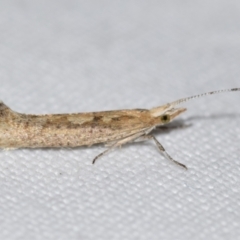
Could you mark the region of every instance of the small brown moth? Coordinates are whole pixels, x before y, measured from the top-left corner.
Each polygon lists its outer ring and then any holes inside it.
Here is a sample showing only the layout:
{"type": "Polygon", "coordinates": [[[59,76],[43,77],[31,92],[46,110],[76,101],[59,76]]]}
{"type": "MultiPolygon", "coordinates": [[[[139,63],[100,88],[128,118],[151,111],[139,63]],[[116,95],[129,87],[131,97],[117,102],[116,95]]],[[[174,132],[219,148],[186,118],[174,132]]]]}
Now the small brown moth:
{"type": "Polygon", "coordinates": [[[87,113],[59,114],[34,115],[30,114],[24,114],[13,111],[2,102],[0,102],[0,148],[10,149],[17,148],[45,148],[76,147],[86,145],[90,146],[99,143],[105,143],[109,148],[94,158],[93,163],[100,157],[112,149],[132,141],[152,139],[156,144],[158,148],[165,157],[178,165],[187,169],[185,165],[175,160],[166,152],[164,148],[153,135],[149,134],[156,128],[170,122],[183,112],[186,111],[186,108],[176,108],[177,105],[195,98],[225,92],[236,91],[240,91],[240,88],[233,88],[209,92],[177,100],[173,102],[157,107],[150,109],[139,109],[123,110],[107,111],[87,113]]]}

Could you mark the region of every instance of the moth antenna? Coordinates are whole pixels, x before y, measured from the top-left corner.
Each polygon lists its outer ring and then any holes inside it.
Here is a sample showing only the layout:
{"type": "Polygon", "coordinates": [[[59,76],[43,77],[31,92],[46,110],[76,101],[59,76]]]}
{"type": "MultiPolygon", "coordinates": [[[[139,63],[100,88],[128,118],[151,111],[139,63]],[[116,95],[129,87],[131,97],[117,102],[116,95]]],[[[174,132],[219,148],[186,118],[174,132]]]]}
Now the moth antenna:
{"type": "Polygon", "coordinates": [[[209,95],[219,94],[220,93],[227,92],[240,91],[240,88],[234,88],[230,89],[226,89],[213,91],[200,94],[199,94],[192,96],[184,98],[182,98],[171,103],[169,103],[173,106],[178,105],[181,103],[189,101],[193,99],[198,98],[209,95]]]}

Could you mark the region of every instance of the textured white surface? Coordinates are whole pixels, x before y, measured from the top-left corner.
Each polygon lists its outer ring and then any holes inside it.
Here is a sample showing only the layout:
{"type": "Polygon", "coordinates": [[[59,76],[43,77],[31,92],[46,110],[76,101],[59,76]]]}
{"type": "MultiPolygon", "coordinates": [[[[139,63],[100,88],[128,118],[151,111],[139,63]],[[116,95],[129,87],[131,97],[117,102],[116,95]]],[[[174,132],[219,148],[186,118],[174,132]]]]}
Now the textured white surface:
{"type": "MultiPolygon", "coordinates": [[[[47,1],[21,1],[1,0],[0,8],[0,98],[15,111],[30,113],[47,113],[93,111],[127,108],[146,108],[155,106],[187,96],[207,91],[225,88],[240,87],[240,2],[229,0],[210,1],[204,0],[190,1],[143,1],[139,0],[121,1],[79,1],[75,0],[47,1]]],[[[132,239],[212,239],[240,239],[240,93],[229,93],[197,100],[187,105],[190,109],[180,118],[185,123],[192,123],[192,127],[155,134],[171,155],[188,166],[189,170],[185,171],[172,164],[161,156],[152,142],[131,144],[116,150],[100,159],[95,166],[91,165],[92,158],[105,149],[101,146],[69,150],[30,150],[0,151],[0,240],[22,239],[97,240],[132,239]]]]}

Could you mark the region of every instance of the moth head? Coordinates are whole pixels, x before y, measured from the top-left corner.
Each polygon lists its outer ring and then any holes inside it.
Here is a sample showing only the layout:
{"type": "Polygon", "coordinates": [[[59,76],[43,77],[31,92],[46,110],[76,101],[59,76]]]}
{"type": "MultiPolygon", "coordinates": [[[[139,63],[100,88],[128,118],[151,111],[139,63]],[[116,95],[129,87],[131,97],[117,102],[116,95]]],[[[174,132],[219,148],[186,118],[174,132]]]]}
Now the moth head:
{"type": "Polygon", "coordinates": [[[160,124],[165,124],[170,122],[177,117],[177,116],[186,111],[186,108],[176,108],[172,106],[170,105],[172,104],[167,104],[165,105],[160,107],[154,108],[153,107],[150,111],[151,116],[157,118],[159,121],[160,119],[160,124]]]}
{"type": "Polygon", "coordinates": [[[161,122],[164,124],[171,122],[171,121],[177,117],[177,116],[186,111],[186,108],[173,108],[160,115],[161,119],[161,122]]]}

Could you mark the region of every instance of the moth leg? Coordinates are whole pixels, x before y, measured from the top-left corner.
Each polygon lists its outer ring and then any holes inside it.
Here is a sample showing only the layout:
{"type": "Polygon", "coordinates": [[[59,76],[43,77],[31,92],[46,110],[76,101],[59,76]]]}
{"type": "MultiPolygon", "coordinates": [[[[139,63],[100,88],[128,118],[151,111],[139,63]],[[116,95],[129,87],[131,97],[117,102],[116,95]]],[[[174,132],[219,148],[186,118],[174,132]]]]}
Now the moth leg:
{"type": "Polygon", "coordinates": [[[107,149],[101,153],[99,154],[93,159],[92,164],[94,164],[98,158],[104,155],[108,152],[116,147],[118,142],[114,144],[107,149]]]}
{"type": "Polygon", "coordinates": [[[152,139],[155,143],[162,154],[169,160],[182,167],[186,169],[187,171],[187,169],[186,165],[183,164],[173,159],[166,151],[159,141],[152,135],[145,135],[140,137],[136,140],[142,141],[140,140],[145,140],[152,139]]]}
{"type": "Polygon", "coordinates": [[[134,134],[124,138],[115,142],[111,145],[110,146],[111,142],[107,145],[110,147],[103,152],[98,155],[93,159],[92,164],[94,164],[98,158],[104,155],[110,151],[111,150],[126,143],[133,141],[138,138],[145,133],[143,132],[139,132],[141,133],[134,134]]]}

